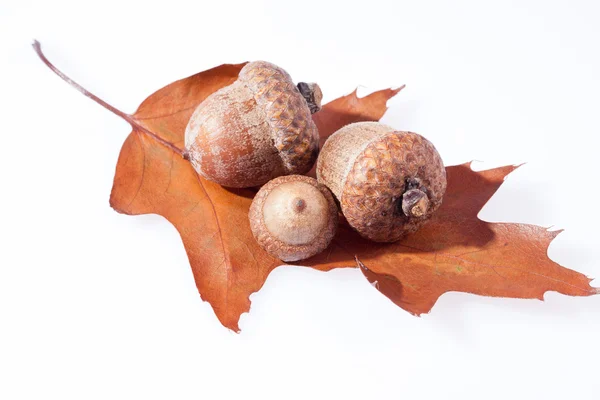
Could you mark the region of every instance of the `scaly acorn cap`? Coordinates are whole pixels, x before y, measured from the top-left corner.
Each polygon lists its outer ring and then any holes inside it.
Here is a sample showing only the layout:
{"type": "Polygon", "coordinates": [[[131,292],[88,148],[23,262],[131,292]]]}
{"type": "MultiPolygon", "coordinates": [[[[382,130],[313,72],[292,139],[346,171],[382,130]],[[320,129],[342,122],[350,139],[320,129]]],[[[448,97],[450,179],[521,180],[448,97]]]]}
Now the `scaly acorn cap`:
{"type": "Polygon", "coordinates": [[[360,122],[345,126],[329,137],[322,149],[317,162],[317,175],[318,181],[328,187],[339,201],[342,212],[350,225],[363,237],[378,242],[393,242],[420,228],[440,206],[446,189],[446,172],[441,157],[431,142],[416,133],[397,131],[386,125],[376,122],[360,122]]]}

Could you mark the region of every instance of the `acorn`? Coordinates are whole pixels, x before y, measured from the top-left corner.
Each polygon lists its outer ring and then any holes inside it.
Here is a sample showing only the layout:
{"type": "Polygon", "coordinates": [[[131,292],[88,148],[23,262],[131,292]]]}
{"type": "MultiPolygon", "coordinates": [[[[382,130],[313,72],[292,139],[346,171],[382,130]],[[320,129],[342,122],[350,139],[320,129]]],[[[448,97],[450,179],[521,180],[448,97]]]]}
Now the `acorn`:
{"type": "Polygon", "coordinates": [[[342,212],[351,227],[364,237],[377,242],[393,242],[418,229],[431,217],[440,206],[446,189],[446,172],[441,157],[431,142],[416,133],[399,131],[378,122],[360,122],[345,126],[329,137],[322,149],[317,162],[317,180],[330,189],[339,203],[342,212]]]}
{"type": "Polygon", "coordinates": [[[224,186],[237,188],[259,186],[278,176],[305,173],[311,169],[317,157],[319,148],[319,136],[317,128],[312,119],[312,114],[321,108],[322,92],[317,84],[300,82],[296,87],[286,71],[268,62],[258,61],[249,63],[243,67],[234,83],[210,95],[196,108],[188,123],[185,133],[185,157],[189,159],[196,172],[205,178],[224,186]]]}
{"type": "Polygon", "coordinates": [[[319,253],[328,247],[334,236],[337,229],[338,219],[338,213],[337,206],[329,190],[324,186],[318,183],[316,179],[299,175],[280,176],[270,181],[261,188],[256,195],[251,205],[249,213],[250,224],[253,235],[259,244],[270,254],[284,261],[289,262],[305,259],[319,253]]]}

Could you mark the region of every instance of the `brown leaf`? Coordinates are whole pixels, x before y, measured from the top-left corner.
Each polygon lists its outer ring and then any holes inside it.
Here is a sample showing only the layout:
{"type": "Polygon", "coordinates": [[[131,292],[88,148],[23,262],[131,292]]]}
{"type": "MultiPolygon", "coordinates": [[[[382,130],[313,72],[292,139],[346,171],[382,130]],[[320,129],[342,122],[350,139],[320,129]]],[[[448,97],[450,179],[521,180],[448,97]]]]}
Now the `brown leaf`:
{"type": "Polygon", "coordinates": [[[531,225],[504,223],[488,223],[477,218],[477,214],[500,186],[506,176],[517,167],[509,166],[478,172],[473,171],[469,164],[447,167],[448,186],[443,204],[429,223],[418,231],[399,242],[385,245],[375,244],[360,238],[346,226],[342,229],[330,251],[312,259],[307,263],[323,269],[333,266],[345,266],[356,262],[369,282],[400,307],[416,315],[429,312],[439,297],[445,292],[456,291],[496,297],[531,298],[543,299],[544,293],[550,290],[573,296],[587,296],[600,293],[599,289],[590,286],[590,279],[582,274],[563,267],[548,258],[546,249],[559,232],[531,225]]]}
{"type": "MultiPolygon", "coordinates": [[[[162,215],[174,225],[180,234],[190,261],[196,284],[202,298],[210,303],[221,323],[232,330],[239,331],[238,322],[240,315],[250,309],[249,295],[261,288],[270,272],[283,262],[272,257],[256,244],[249,227],[248,210],[255,192],[251,190],[229,190],[199,177],[188,162],[170,149],[161,145],[135,128],[125,141],[118,162],[110,201],[113,208],[120,212],[133,215],[153,213],[162,215]]],[[[171,84],[148,97],[132,117],[140,125],[164,139],[181,147],[187,121],[198,104],[211,93],[233,82],[243,65],[223,65],[171,84]]],[[[386,108],[376,93],[358,102],[364,110],[359,114],[353,110],[343,117],[345,122],[382,115],[386,108]]],[[[327,121],[331,107],[327,105],[317,114],[322,122],[327,121]]],[[[344,111],[338,105],[335,109],[335,118],[342,118],[344,111]]]]}
{"type": "Polygon", "coordinates": [[[387,109],[387,101],[393,97],[404,88],[404,85],[396,89],[388,89],[375,92],[361,98],[358,97],[356,89],[351,93],[324,105],[321,111],[313,115],[313,119],[319,130],[321,147],[329,136],[342,127],[354,122],[367,121],[378,121],[384,114],[387,109]]]}
{"type": "MultiPolygon", "coordinates": [[[[215,91],[235,81],[243,65],[223,65],[170,84],[147,98],[133,115],[123,113],[98,98],[68,78],[47,60],[36,41],[34,48],[44,63],[67,82],[109,110],[131,123],[133,130],[124,143],[119,157],[110,202],[117,211],[133,215],[152,213],[162,215],[174,225],[180,234],[189,258],[196,284],[203,299],[209,302],[223,325],[238,332],[239,316],[250,309],[249,295],[261,288],[270,272],[282,262],[269,255],[256,244],[249,227],[248,210],[255,192],[251,190],[229,190],[199,177],[188,162],[182,158],[183,136],[188,119],[198,104],[215,91]]],[[[301,263],[321,270],[358,265],[367,279],[399,306],[415,314],[428,312],[442,293],[449,291],[461,291],[483,295],[525,298],[542,298],[545,291],[552,290],[571,295],[585,296],[599,293],[585,276],[560,266],[547,258],[547,246],[558,233],[531,225],[488,223],[478,219],[476,215],[515,167],[506,167],[480,172],[473,172],[468,164],[447,168],[448,188],[443,204],[427,226],[400,242],[392,244],[379,244],[363,240],[343,222],[332,245],[325,252],[301,263]]],[[[326,104],[321,111],[313,116],[324,140],[339,128],[352,122],[378,120],[385,112],[387,103],[400,89],[380,91],[359,99],[355,92],[326,104]]]]}

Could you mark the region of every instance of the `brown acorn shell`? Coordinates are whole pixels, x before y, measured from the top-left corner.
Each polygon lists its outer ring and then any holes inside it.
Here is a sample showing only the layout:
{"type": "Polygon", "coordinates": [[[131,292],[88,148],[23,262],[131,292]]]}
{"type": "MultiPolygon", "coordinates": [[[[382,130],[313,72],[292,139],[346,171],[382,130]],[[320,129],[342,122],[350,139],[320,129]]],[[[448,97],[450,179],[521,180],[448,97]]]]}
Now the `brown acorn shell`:
{"type": "Polygon", "coordinates": [[[260,186],[276,176],[304,173],[311,169],[318,153],[318,131],[312,119],[310,109],[288,74],[282,69],[270,63],[260,61],[246,64],[235,83],[212,94],[198,106],[189,121],[185,135],[185,146],[192,166],[203,177],[228,187],[245,187],[260,186]]]}
{"type": "Polygon", "coordinates": [[[302,260],[319,253],[328,247],[336,233],[338,224],[338,209],[334,199],[328,188],[318,183],[316,179],[307,176],[299,175],[280,176],[270,181],[261,188],[253,200],[249,212],[250,225],[254,237],[257,241],[267,252],[283,261],[290,262],[302,260]],[[328,206],[327,222],[311,243],[300,245],[292,245],[284,242],[273,236],[266,227],[263,216],[263,207],[267,198],[273,189],[280,185],[289,182],[303,182],[311,185],[318,189],[325,199],[328,206]]]}
{"type": "Polygon", "coordinates": [[[378,242],[392,242],[400,239],[407,234],[418,230],[440,206],[446,189],[446,173],[441,157],[431,142],[416,133],[397,131],[390,127],[376,122],[360,122],[343,127],[331,136],[324,145],[317,163],[317,175],[319,182],[329,187],[339,201],[342,212],[350,225],[363,237],[378,242]],[[429,201],[428,213],[421,217],[407,217],[401,209],[402,196],[407,190],[408,181],[418,183],[417,188],[426,193],[429,201]]]}

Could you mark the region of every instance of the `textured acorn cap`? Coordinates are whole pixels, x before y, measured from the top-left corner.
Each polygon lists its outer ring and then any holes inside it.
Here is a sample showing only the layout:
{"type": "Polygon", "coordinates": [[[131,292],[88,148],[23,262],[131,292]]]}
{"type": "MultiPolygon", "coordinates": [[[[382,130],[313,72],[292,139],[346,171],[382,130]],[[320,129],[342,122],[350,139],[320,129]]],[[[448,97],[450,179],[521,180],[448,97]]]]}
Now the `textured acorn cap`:
{"type": "MultiPolygon", "coordinates": [[[[197,107],[190,119],[185,132],[185,145],[190,161],[197,172],[205,178],[229,187],[249,187],[262,185],[274,177],[292,174],[303,174],[312,168],[318,154],[319,136],[307,101],[284,70],[272,64],[262,61],[248,63],[242,70],[233,84],[219,90],[208,97],[197,107]]],[[[316,97],[321,91],[313,88],[316,97]]]]}
{"type": "Polygon", "coordinates": [[[350,225],[362,236],[371,240],[381,242],[393,242],[421,227],[441,205],[446,186],[446,173],[441,157],[433,145],[426,139],[417,133],[397,131],[386,125],[376,122],[360,122],[345,126],[332,135],[323,146],[317,164],[317,173],[318,181],[330,188],[340,203],[341,210],[350,225]]]}
{"type": "Polygon", "coordinates": [[[249,216],[252,233],[259,244],[270,254],[286,262],[296,261],[308,258],[324,250],[329,245],[335,234],[338,222],[337,206],[329,190],[314,179],[306,176],[296,175],[275,178],[262,187],[255,197],[250,207],[249,216]]]}

